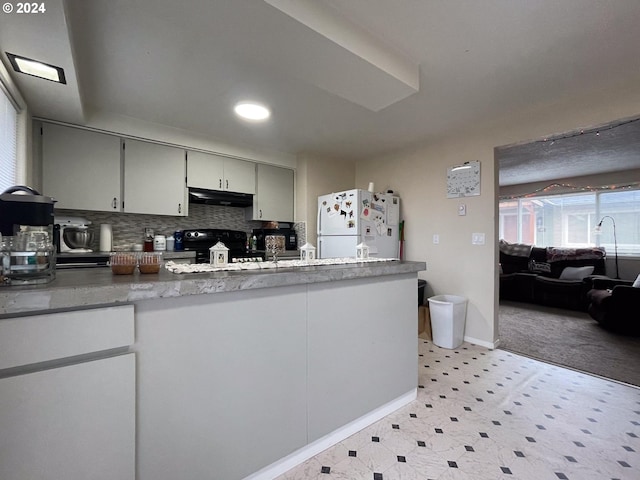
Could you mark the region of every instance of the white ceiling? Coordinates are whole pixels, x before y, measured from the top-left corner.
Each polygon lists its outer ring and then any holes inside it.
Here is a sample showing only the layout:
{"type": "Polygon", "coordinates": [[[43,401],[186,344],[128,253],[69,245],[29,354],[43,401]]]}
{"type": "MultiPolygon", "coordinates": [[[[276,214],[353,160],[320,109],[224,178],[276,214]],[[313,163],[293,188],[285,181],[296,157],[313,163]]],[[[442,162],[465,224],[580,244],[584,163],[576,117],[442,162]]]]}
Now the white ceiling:
{"type": "MultiPolygon", "coordinates": [[[[10,70],[4,51],[19,54],[64,67],[69,85],[60,85],[14,73],[14,78],[36,116],[80,124],[88,123],[95,112],[108,112],[188,130],[230,143],[291,153],[318,155],[343,159],[364,159],[435,139],[480,122],[580,92],[607,90],[623,79],[640,79],[638,48],[640,44],[640,2],[636,0],[445,0],[194,0],[183,2],[171,0],[46,0],[46,14],[0,14],[0,45],[3,61],[10,70]],[[261,125],[241,123],[230,110],[237,100],[248,98],[268,103],[274,112],[271,122],[261,125]]],[[[609,168],[618,160],[602,161],[592,163],[598,169],[609,168]]],[[[586,164],[577,158],[577,168],[584,170],[586,164]]]]}

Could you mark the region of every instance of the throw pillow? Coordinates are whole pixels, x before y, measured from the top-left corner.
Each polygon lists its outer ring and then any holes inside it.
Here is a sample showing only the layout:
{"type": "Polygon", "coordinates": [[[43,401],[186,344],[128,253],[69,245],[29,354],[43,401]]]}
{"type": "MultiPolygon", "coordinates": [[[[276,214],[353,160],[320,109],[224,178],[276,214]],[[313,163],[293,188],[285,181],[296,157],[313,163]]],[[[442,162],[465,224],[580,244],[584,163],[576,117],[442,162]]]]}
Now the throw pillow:
{"type": "Polygon", "coordinates": [[[632,287],[639,288],[640,288],[640,273],[632,285],[632,287]]]}
{"type": "Polygon", "coordinates": [[[594,269],[594,266],[585,266],[583,267],[565,267],[559,277],[559,279],[564,280],[582,280],[593,273],[594,269]]]}
{"type": "Polygon", "coordinates": [[[533,260],[532,259],[529,263],[529,271],[533,273],[550,273],[551,271],[551,266],[549,263],[541,262],[537,262],[533,260]]]}

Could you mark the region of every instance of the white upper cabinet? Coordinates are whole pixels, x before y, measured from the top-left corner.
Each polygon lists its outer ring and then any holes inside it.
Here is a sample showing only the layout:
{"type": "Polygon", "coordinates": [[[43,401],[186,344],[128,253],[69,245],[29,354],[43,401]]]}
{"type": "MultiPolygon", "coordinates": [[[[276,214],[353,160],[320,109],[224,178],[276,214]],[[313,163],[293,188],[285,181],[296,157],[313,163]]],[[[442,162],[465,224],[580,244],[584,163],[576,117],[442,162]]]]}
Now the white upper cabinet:
{"type": "Polygon", "coordinates": [[[152,143],[126,139],[123,143],[124,155],[124,211],[130,213],[184,216],[188,214],[187,205],[186,170],[185,151],[179,148],[165,146],[152,143]]]}
{"type": "Polygon", "coordinates": [[[247,216],[252,220],[275,221],[294,221],[294,171],[290,169],[264,164],[257,164],[256,193],[254,197],[253,207],[247,210],[251,213],[247,216]]]}
{"type": "Polygon", "coordinates": [[[251,194],[255,194],[255,163],[211,154],[187,151],[187,183],[189,187],[251,194]]]}
{"type": "Polygon", "coordinates": [[[42,139],[43,194],[52,197],[57,201],[55,208],[103,211],[121,211],[121,168],[120,141],[118,137],[81,129],[62,126],[54,124],[42,123],[42,139]]]}

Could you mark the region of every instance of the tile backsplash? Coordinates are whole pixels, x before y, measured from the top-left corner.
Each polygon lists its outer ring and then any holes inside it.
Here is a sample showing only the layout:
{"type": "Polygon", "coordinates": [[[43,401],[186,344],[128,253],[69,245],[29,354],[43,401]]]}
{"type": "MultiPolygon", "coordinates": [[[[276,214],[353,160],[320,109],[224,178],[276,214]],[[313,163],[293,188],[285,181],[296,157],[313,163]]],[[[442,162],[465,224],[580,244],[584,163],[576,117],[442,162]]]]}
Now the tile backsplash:
{"type": "MultiPolygon", "coordinates": [[[[90,230],[94,232],[94,240],[91,248],[95,250],[99,249],[99,238],[100,224],[111,224],[113,233],[113,248],[118,249],[129,249],[134,243],[142,243],[144,228],[152,228],[156,234],[170,235],[177,230],[204,228],[227,229],[244,231],[250,233],[253,229],[262,227],[262,222],[245,220],[245,208],[195,204],[189,204],[189,217],[184,217],[157,215],[148,215],[125,213],[58,209],[54,212],[56,216],[74,216],[81,217],[91,222],[90,230]]],[[[292,225],[298,234],[298,245],[302,246],[306,242],[305,222],[297,222],[292,225]]]]}

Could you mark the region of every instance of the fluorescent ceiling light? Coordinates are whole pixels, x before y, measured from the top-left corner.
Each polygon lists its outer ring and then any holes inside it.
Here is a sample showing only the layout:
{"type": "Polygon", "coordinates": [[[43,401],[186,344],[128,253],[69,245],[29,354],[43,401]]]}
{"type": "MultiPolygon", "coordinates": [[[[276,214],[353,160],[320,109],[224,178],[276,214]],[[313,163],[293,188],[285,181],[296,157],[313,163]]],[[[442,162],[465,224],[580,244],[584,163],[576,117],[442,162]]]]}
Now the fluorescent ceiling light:
{"type": "Polygon", "coordinates": [[[62,68],[47,64],[31,59],[6,52],[12,66],[16,72],[22,73],[52,81],[59,83],[66,84],[66,79],[62,68]]]}
{"type": "Polygon", "coordinates": [[[270,112],[268,108],[264,105],[252,102],[241,102],[235,105],[234,110],[236,114],[244,119],[248,120],[257,121],[262,121],[268,119],[270,116],[270,112]]]}

